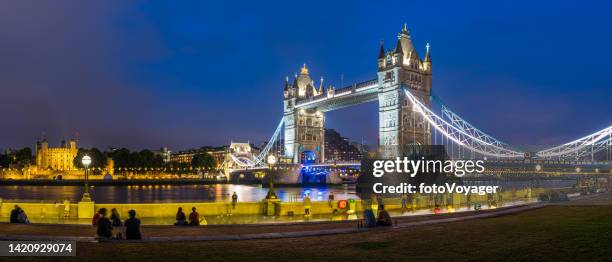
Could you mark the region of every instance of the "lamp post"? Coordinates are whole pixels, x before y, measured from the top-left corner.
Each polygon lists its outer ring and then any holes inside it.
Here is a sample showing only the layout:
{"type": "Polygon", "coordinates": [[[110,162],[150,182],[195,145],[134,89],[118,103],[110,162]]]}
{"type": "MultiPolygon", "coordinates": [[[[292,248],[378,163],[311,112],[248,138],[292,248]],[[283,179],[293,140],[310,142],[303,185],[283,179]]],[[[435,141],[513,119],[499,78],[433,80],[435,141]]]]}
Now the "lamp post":
{"type": "Polygon", "coordinates": [[[267,156],[266,160],[268,164],[269,168],[269,176],[270,174],[269,181],[269,190],[266,199],[276,199],[278,198],[274,190],[274,181],[273,166],[276,164],[277,160],[275,156],[271,154],[267,156]]]}
{"type": "Polygon", "coordinates": [[[91,201],[91,199],[88,188],[88,166],[91,164],[92,160],[88,155],[84,155],[81,161],[84,167],[84,186],[85,186],[83,195],[82,200],[83,201],[91,201]]]}

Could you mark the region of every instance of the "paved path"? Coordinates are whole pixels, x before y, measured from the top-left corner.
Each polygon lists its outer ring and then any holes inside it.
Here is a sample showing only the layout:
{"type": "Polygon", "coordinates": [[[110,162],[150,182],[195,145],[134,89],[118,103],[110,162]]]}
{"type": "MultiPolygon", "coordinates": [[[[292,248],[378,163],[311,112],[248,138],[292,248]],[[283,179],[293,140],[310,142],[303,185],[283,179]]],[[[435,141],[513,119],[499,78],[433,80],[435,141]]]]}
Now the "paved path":
{"type": "MultiPolygon", "coordinates": [[[[398,228],[405,228],[443,223],[456,222],[468,220],[494,217],[517,213],[542,207],[548,204],[535,203],[492,210],[464,212],[451,214],[415,216],[394,217],[395,225],[391,227],[363,228],[357,228],[357,221],[349,221],[306,223],[299,223],[275,225],[247,226],[214,226],[192,227],[156,226],[143,226],[144,239],[136,242],[199,241],[238,240],[271,239],[330,235],[363,232],[377,230],[392,230],[398,228]]],[[[82,242],[96,242],[92,235],[96,232],[91,226],[75,225],[15,225],[9,224],[0,228],[0,240],[72,240],[82,242]]]]}

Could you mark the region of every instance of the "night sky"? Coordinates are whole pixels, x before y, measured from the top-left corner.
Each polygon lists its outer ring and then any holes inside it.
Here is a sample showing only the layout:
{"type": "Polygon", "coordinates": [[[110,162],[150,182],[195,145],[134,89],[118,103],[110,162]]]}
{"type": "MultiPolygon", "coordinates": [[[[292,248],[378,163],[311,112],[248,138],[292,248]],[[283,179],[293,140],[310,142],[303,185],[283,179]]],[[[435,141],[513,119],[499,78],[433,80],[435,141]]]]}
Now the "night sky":
{"type": "MultiPolygon", "coordinates": [[[[174,150],[211,145],[229,144],[230,140],[260,143],[271,135],[282,114],[282,91],[285,76],[293,76],[305,62],[314,80],[322,77],[339,88],[343,73],[345,85],[375,78],[379,42],[383,39],[388,49],[394,46],[397,34],[406,21],[418,52],[423,56],[426,42],[431,44],[434,91],[452,109],[477,126],[500,139],[515,145],[558,144],[589,134],[612,124],[612,3],[604,1],[431,1],[362,2],[356,1],[285,1],[274,3],[259,1],[33,1],[13,0],[0,3],[0,148],[31,146],[44,133],[53,145],[78,133],[81,147],[127,147],[132,149],[168,147],[174,150]]],[[[354,140],[377,144],[377,103],[371,103],[327,114],[327,126],[354,140]]]]}

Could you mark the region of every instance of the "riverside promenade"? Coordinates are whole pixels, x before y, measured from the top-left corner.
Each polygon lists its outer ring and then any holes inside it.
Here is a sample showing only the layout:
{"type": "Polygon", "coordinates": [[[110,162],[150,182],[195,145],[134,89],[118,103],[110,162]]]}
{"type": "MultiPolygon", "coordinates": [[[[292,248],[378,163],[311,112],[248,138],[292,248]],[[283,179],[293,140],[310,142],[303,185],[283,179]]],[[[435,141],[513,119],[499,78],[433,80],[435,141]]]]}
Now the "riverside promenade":
{"type": "MultiPolygon", "coordinates": [[[[394,225],[390,227],[365,228],[360,226],[361,219],[334,221],[295,222],[262,224],[209,225],[201,226],[143,225],[141,229],[143,234],[143,239],[139,241],[113,241],[117,242],[145,242],[168,241],[201,241],[224,240],[245,240],[279,238],[317,236],[365,232],[373,230],[388,230],[462,221],[496,217],[520,213],[553,205],[612,205],[612,193],[603,193],[583,196],[573,194],[569,201],[556,203],[542,202],[533,202],[492,209],[474,210],[451,213],[439,213],[441,214],[405,212],[401,214],[392,215],[394,225]]],[[[72,224],[12,224],[0,222],[0,240],[74,240],[82,242],[97,242],[95,235],[95,229],[92,225],[72,224]]],[[[124,228],[116,228],[117,232],[124,228]]]]}
{"type": "MultiPolygon", "coordinates": [[[[238,202],[235,206],[230,202],[186,202],[164,203],[121,203],[71,202],[66,201],[46,202],[11,200],[0,200],[0,221],[7,221],[12,209],[17,205],[26,212],[31,222],[35,223],[66,224],[89,224],[96,210],[103,208],[109,210],[116,208],[122,218],[127,218],[129,210],[135,210],[144,225],[158,224],[163,225],[173,224],[177,209],[181,207],[185,210],[189,210],[194,206],[209,224],[250,224],[298,222],[304,221],[339,220],[355,219],[361,215],[365,206],[371,206],[371,200],[357,200],[347,201],[343,209],[337,205],[343,200],[334,200],[331,204],[327,201],[311,201],[310,210],[311,217],[304,219],[305,207],[303,201],[279,201],[274,203],[274,216],[267,216],[266,212],[267,206],[265,201],[253,202],[238,202]],[[348,216],[353,213],[352,219],[348,216]]],[[[431,195],[416,195],[408,205],[413,207],[417,214],[429,213],[434,206],[438,205],[444,209],[449,207],[457,211],[464,210],[473,203],[484,203],[496,201],[502,206],[506,206],[535,201],[540,193],[545,192],[545,188],[509,190],[489,196],[485,195],[473,195],[470,199],[462,194],[454,194],[435,198],[431,195]]],[[[393,217],[402,214],[402,201],[398,198],[384,198],[384,205],[393,217]]]]}
{"type": "MultiPolygon", "coordinates": [[[[442,261],[491,260],[598,261],[609,260],[612,254],[609,244],[612,239],[612,224],[609,219],[612,215],[612,193],[603,193],[584,196],[571,197],[571,201],[556,203],[538,203],[480,211],[418,216],[392,217],[398,223],[391,227],[367,229],[357,227],[357,221],[294,223],[267,225],[202,226],[198,227],[143,226],[144,239],[139,241],[113,241],[101,243],[94,240],[94,227],[81,225],[54,225],[44,224],[22,225],[0,225],[0,240],[77,240],[77,257],[62,257],[61,261],[96,261],[103,260],[124,261],[144,260],[225,261],[243,261],[246,257],[250,261],[346,261],[442,261]]],[[[40,261],[40,257],[12,257],[6,261],[40,261]]]]}
{"type": "MultiPolygon", "coordinates": [[[[239,225],[215,225],[191,227],[187,226],[162,226],[150,225],[142,226],[143,239],[139,241],[114,240],[111,242],[155,242],[180,241],[245,240],[281,238],[317,236],[365,232],[372,230],[391,230],[395,228],[406,228],[411,227],[494,217],[522,212],[543,207],[546,203],[531,203],[495,209],[440,214],[393,216],[394,226],[388,227],[365,228],[360,226],[360,220],[315,222],[280,223],[265,225],[255,225],[251,224],[239,225]]],[[[73,240],[81,242],[96,242],[94,227],[86,225],[32,224],[28,225],[4,223],[0,228],[0,240],[73,240]]],[[[118,231],[124,228],[117,228],[118,231]]]]}

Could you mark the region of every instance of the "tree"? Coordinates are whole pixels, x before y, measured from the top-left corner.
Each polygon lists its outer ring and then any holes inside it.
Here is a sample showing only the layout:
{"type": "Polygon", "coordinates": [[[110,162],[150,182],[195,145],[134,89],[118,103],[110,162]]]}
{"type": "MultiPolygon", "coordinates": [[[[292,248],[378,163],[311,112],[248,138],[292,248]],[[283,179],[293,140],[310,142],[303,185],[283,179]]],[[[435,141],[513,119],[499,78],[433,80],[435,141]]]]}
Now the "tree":
{"type": "Polygon", "coordinates": [[[152,167],[161,167],[163,163],[163,159],[159,156],[157,155],[153,152],[145,149],[139,152],[140,156],[140,158],[142,161],[142,166],[151,168],[152,167]]]}
{"type": "Polygon", "coordinates": [[[5,154],[0,154],[0,168],[8,168],[10,166],[11,160],[10,156],[5,154]]]}
{"type": "Polygon", "coordinates": [[[83,156],[87,155],[91,157],[92,161],[90,168],[97,167],[102,168],[106,166],[107,162],[107,158],[106,154],[100,151],[99,149],[95,148],[87,149],[83,148],[79,148],[77,155],[74,159],[73,162],[75,166],[79,168],[83,168],[82,161],[83,156]]]}
{"type": "Polygon", "coordinates": [[[22,167],[28,166],[34,162],[34,158],[32,154],[32,149],[28,147],[26,147],[19,150],[15,153],[15,157],[14,164],[16,164],[22,167]]]}
{"type": "Polygon", "coordinates": [[[132,167],[143,167],[143,160],[139,152],[131,152],[129,156],[129,166],[132,167]]]}
{"type": "Polygon", "coordinates": [[[79,148],[77,152],[77,154],[73,160],[73,164],[75,167],[82,168],[82,161],[83,156],[88,155],[88,150],[83,148],[79,148]]]}
{"type": "Polygon", "coordinates": [[[98,167],[103,168],[101,167],[106,167],[107,163],[107,158],[106,154],[102,152],[98,149],[94,147],[95,148],[90,149],[90,156],[92,159],[92,164],[94,167],[98,167]]]}
{"type": "Polygon", "coordinates": [[[206,153],[202,153],[202,154],[195,154],[192,160],[191,165],[193,168],[197,168],[212,169],[216,167],[216,161],[210,154],[206,153]]]}
{"type": "Polygon", "coordinates": [[[115,166],[120,167],[129,167],[130,159],[130,150],[125,148],[121,148],[110,153],[110,157],[113,159],[115,166]]]}

